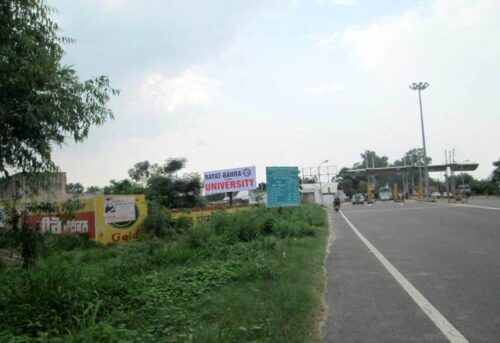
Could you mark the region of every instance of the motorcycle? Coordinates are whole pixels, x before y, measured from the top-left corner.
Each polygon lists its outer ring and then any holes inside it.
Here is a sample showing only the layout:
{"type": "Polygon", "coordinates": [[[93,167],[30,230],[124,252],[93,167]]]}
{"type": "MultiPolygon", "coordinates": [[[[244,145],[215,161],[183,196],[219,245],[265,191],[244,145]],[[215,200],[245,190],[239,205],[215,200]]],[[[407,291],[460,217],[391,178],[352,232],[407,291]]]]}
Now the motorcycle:
{"type": "Polygon", "coordinates": [[[337,212],[340,210],[340,205],[334,205],[334,209],[336,213],[337,212]]]}

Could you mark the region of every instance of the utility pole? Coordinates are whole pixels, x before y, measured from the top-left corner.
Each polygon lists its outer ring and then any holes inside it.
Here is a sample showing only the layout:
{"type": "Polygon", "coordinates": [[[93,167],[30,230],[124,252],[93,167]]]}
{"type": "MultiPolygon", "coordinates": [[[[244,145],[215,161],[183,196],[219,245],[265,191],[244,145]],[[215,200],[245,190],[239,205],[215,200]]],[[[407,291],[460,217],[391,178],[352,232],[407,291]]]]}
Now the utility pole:
{"type": "Polygon", "coordinates": [[[445,178],[446,185],[447,199],[449,203],[450,201],[450,190],[449,185],[448,168],[448,163],[447,152],[445,149],[445,161],[446,165],[445,178]]]}
{"type": "Polygon", "coordinates": [[[428,83],[418,82],[420,83],[412,83],[409,87],[413,90],[418,90],[420,110],[421,126],[423,146],[424,162],[425,189],[426,199],[429,195],[429,191],[428,172],[428,167],[426,151],[425,133],[424,128],[423,112],[422,107],[421,95],[421,91],[425,90],[429,85],[428,83]]]}
{"type": "Polygon", "coordinates": [[[414,172],[413,168],[415,164],[413,158],[413,154],[411,157],[412,172],[411,173],[412,190],[412,194],[414,197],[415,193],[415,187],[414,172]]]}
{"type": "Polygon", "coordinates": [[[366,174],[367,184],[367,203],[372,203],[371,189],[370,184],[368,173],[369,166],[368,159],[368,150],[366,150],[365,155],[366,174]]]}
{"type": "MultiPolygon", "coordinates": [[[[375,187],[375,176],[373,173],[372,178],[372,187],[375,187]]],[[[372,156],[372,168],[375,168],[374,155],[373,153],[372,156]]]]}

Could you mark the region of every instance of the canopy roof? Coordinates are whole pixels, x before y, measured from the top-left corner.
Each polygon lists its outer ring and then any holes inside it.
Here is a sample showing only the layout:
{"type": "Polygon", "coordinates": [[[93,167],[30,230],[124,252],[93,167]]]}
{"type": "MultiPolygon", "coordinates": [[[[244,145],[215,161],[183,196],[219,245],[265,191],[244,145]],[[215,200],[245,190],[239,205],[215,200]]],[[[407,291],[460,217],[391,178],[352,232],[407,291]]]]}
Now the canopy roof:
{"type": "MultiPolygon", "coordinates": [[[[385,175],[399,175],[404,173],[417,172],[419,171],[419,168],[424,168],[423,166],[411,165],[405,166],[398,166],[379,168],[349,169],[346,173],[351,176],[372,175],[378,176],[385,175]]],[[[448,167],[453,172],[473,171],[477,169],[479,165],[478,163],[454,163],[450,164],[442,164],[428,165],[428,172],[442,172],[447,170],[448,167]]]]}

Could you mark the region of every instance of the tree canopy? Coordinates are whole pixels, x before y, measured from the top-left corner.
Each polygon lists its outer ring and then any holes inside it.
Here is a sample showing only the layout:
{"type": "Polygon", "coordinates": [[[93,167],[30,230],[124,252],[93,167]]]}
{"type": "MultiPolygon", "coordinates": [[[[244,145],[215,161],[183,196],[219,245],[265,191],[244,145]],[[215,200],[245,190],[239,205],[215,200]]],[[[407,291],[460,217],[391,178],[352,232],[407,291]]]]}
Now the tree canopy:
{"type": "Polygon", "coordinates": [[[84,188],[82,184],[78,182],[76,183],[68,183],[66,186],[66,191],[67,193],[76,194],[83,194],[84,190],[84,188]]]}
{"type": "Polygon", "coordinates": [[[105,194],[145,194],[147,200],[155,203],[161,206],[171,208],[190,208],[204,205],[204,201],[200,196],[200,192],[202,187],[202,183],[200,175],[193,173],[184,174],[177,177],[177,173],[184,168],[187,162],[186,158],[169,158],[161,165],[147,161],[142,161],[135,164],[128,172],[132,180],[126,179],[119,181],[111,180],[109,186],[105,186],[103,190],[105,194]]]}
{"type": "Polygon", "coordinates": [[[52,145],[62,145],[70,137],[77,142],[81,142],[87,137],[91,126],[103,124],[107,120],[114,117],[112,111],[105,106],[111,95],[115,95],[119,92],[111,87],[107,76],[100,76],[81,82],[73,68],[62,64],[64,51],[61,45],[73,40],[58,35],[59,27],[49,16],[54,11],[42,0],[5,0],[0,3],[0,177],[4,177],[15,171],[32,172],[48,171],[56,169],[51,157],[52,145]]]}
{"type": "MultiPolygon", "coordinates": [[[[413,165],[424,165],[424,159],[423,148],[415,148],[406,152],[404,156],[399,160],[395,160],[393,164],[394,166],[413,165]]],[[[427,165],[431,164],[432,160],[433,159],[427,156],[427,165]]]]}
{"type": "Polygon", "coordinates": [[[491,178],[494,183],[500,183],[500,157],[497,161],[493,162],[493,166],[495,166],[495,168],[492,173],[492,177],[491,178]]]}
{"type": "Polygon", "coordinates": [[[366,151],[360,154],[362,161],[353,165],[354,170],[355,169],[360,168],[365,168],[367,164],[367,159],[368,161],[368,167],[372,168],[373,166],[373,161],[374,163],[376,168],[382,167],[386,167],[389,165],[387,156],[380,156],[374,151],[366,150],[366,151]]]}

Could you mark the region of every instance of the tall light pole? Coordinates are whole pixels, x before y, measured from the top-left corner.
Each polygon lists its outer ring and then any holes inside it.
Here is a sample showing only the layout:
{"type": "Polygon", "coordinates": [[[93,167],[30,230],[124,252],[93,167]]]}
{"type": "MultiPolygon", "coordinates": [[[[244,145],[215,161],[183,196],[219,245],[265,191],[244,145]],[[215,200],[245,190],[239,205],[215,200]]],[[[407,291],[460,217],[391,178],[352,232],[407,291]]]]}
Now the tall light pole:
{"type": "Polygon", "coordinates": [[[421,95],[421,91],[425,90],[429,85],[429,83],[424,82],[421,82],[417,83],[412,83],[409,87],[413,90],[418,90],[420,110],[421,126],[423,144],[424,164],[425,189],[425,196],[428,197],[429,193],[428,172],[428,168],[426,150],[425,136],[424,127],[423,115],[422,106],[421,95]]]}

